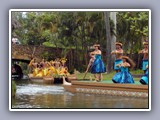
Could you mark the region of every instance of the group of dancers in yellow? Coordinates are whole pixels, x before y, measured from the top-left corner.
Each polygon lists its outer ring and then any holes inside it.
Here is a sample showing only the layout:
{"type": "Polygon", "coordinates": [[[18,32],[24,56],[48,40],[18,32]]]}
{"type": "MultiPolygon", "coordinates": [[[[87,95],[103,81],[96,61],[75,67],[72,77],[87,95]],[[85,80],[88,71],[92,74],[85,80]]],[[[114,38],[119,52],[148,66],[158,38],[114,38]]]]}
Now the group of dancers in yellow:
{"type": "Polygon", "coordinates": [[[41,62],[36,62],[38,61],[34,58],[30,61],[29,66],[30,69],[29,70],[32,75],[33,73],[33,77],[47,77],[58,76],[67,75],[65,76],[69,75],[68,69],[65,65],[65,64],[67,60],[66,58],[62,58],[60,59],[58,58],[53,61],[54,60],[48,61],[47,61],[44,59],[41,60],[41,62]]]}

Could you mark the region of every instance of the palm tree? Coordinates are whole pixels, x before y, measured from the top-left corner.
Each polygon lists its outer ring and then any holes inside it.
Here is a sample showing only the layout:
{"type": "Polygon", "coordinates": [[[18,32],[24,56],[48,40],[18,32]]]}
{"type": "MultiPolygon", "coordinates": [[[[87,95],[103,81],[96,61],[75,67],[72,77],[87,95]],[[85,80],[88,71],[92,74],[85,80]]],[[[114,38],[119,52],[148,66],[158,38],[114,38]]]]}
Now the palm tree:
{"type": "Polygon", "coordinates": [[[110,56],[111,50],[111,38],[110,27],[109,16],[110,12],[104,12],[105,17],[106,29],[106,39],[107,37],[106,44],[106,48],[107,52],[106,50],[107,64],[107,69],[108,73],[111,72],[111,54],[110,56]]]}

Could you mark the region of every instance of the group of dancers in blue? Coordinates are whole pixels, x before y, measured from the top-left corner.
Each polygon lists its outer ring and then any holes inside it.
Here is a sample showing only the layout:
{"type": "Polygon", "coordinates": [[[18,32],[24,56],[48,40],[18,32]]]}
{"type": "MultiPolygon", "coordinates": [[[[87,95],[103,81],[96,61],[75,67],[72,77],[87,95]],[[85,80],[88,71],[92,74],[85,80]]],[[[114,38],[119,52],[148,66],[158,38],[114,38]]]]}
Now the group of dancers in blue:
{"type": "MultiPolygon", "coordinates": [[[[129,71],[130,68],[134,68],[135,67],[135,63],[128,57],[123,55],[122,43],[118,42],[115,43],[116,48],[117,49],[111,52],[112,55],[115,55],[116,59],[114,63],[114,69],[116,72],[112,79],[113,83],[122,83],[120,84],[126,83],[133,84],[134,82],[134,80],[132,76],[129,71]]],[[[90,59],[86,72],[91,68],[91,73],[95,75],[94,76],[97,82],[100,82],[102,79],[102,73],[104,73],[106,72],[106,68],[104,62],[103,63],[100,47],[99,43],[94,45],[95,50],[92,52],[90,54],[91,59],[90,59]]],[[[144,42],[143,45],[144,45],[144,49],[140,51],[139,50],[139,54],[143,54],[143,57],[142,70],[144,70],[144,74],[145,73],[140,80],[140,83],[146,85],[148,84],[148,42],[144,42]]]]}

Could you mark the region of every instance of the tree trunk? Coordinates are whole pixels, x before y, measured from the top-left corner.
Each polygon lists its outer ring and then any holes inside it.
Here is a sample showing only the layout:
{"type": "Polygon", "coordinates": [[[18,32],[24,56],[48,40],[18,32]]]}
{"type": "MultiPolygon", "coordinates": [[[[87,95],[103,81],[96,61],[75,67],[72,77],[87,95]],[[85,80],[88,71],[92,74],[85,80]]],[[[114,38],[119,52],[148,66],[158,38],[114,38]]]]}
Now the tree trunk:
{"type": "Polygon", "coordinates": [[[111,62],[111,37],[110,30],[109,17],[110,12],[104,12],[105,17],[106,29],[106,39],[107,37],[106,44],[106,48],[107,52],[106,50],[107,62],[107,72],[110,73],[111,71],[111,65],[112,67],[111,62]]]}
{"type": "MultiPolygon", "coordinates": [[[[110,15],[110,19],[113,20],[114,26],[115,31],[114,31],[116,35],[116,23],[117,25],[116,20],[116,12],[111,12],[110,15]]],[[[115,47],[116,37],[117,36],[113,35],[111,37],[111,51],[115,50],[115,47]]],[[[113,54],[111,57],[112,62],[111,63],[113,66],[115,57],[113,54]]]]}

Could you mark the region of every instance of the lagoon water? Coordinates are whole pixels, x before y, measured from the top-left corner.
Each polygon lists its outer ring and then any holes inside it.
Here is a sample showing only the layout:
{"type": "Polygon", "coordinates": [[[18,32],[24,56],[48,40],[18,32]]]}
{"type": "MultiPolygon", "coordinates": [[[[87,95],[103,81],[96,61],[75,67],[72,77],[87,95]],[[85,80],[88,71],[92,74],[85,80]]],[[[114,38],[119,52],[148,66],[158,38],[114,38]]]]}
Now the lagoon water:
{"type": "Polygon", "coordinates": [[[23,82],[22,81],[16,82],[17,86],[17,89],[15,98],[12,98],[12,108],[38,108],[52,108],[50,109],[63,108],[67,109],[74,108],[107,108],[105,109],[114,108],[148,108],[148,99],[146,98],[123,97],[117,96],[98,95],[92,94],[74,93],[66,92],[62,85],[50,85],[38,84],[34,84],[30,83],[27,79],[27,81],[23,82]]]}

